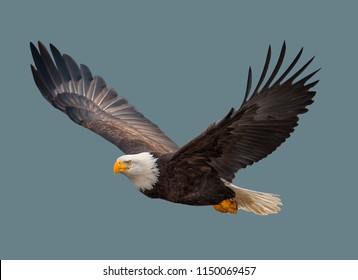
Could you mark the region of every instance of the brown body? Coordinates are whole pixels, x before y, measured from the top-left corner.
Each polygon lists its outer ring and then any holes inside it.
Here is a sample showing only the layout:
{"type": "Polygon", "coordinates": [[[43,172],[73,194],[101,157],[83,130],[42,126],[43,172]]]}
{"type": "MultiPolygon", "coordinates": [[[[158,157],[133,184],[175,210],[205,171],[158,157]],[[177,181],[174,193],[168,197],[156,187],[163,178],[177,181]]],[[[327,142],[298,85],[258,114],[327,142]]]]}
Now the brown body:
{"type": "Polygon", "coordinates": [[[184,161],[179,164],[174,160],[170,160],[172,157],[172,153],[158,158],[157,164],[161,174],[165,174],[165,176],[159,176],[158,181],[151,190],[142,191],[145,195],[151,198],[158,198],[177,203],[192,205],[215,205],[226,199],[234,198],[235,194],[233,190],[225,186],[215,169],[206,163],[199,165],[184,161]]]}

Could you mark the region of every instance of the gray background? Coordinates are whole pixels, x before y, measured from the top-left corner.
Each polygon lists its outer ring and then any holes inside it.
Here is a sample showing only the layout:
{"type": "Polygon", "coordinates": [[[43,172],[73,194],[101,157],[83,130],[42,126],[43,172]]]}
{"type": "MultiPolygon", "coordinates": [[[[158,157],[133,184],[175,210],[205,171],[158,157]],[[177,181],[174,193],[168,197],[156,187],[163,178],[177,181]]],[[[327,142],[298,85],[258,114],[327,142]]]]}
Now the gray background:
{"type": "Polygon", "coordinates": [[[21,1],[0,1],[1,48],[1,118],[0,259],[298,259],[357,259],[357,185],[354,172],[357,168],[357,124],[356,107],[358,100],[357,85],[357,5],[352,1],[342,1],[333,4],[327,1],[97,1],[21,1]],[[243,97],[248,67],[252,65],[255,83],[262,68],[268,45],[272,45],[275,61],[283,41],[287,42],[286,66],[304,45],[303,62],[316,54],[315,60],[309,71],[322,67],[317,76],[321,82],[315,87],[318,93],[309,112],[300,119],[300,125],[292,137],[270,157],[238,173],[235,183],[240,186],[280,194],[285,204],[279,215],[263,217],[244,212],[234,215],[223,215],[208,207],[192,207],[149,199],[139,193],[125,176],[113,176],[112,165],[121,152],[98,136],[74,124],[64,115],[47,104],[34,85],[29,66],[32,61],[28,43],[37,40],[53,44],[104,77],[109,85],[115,88],[144,114],[156,123],[181,146],[214,121],[224,116],[232,106],[240,106],[243,97]]]}

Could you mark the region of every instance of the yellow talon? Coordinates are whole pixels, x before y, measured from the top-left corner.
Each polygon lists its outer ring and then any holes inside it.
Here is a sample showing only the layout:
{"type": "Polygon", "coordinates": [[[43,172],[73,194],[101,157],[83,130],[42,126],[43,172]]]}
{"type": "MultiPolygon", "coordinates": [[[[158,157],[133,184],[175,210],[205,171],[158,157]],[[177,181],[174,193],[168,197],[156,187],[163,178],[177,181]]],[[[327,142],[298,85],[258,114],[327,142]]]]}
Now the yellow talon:
{"type": "Polygon", "coordinates": [[[237,212],[237,204],[235,200],[229,199],[225,199],[227,200],[224,200],[218,204],[217,205],[213,205],[213,208],[218,211],[222,213],[226,213],[228,212],[234,214],[238,213],[237,212]]]}
{"type": "Polygon", "coordinates": [[[222,204],[216,204],[218,205],[213,205],[213,208],[218,211],[222,213],[226,213],[229,212],[220,205],[222,204]]]}

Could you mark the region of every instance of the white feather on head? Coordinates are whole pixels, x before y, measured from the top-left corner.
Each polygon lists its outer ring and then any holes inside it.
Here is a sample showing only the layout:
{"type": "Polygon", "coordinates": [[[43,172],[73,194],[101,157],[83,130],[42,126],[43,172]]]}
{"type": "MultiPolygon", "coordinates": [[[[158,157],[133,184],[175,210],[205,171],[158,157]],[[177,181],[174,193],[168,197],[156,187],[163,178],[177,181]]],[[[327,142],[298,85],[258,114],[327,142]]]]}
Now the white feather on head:
{"type": "Polygon", "coordinates": [[[123,174],[127,176],[138,189],[142,191],[152,189],[155,184],[158,180],[159,174],[159,170],[156,161],[158,160],[153,155],[148,152],[144,152],[137,154],[123,155],[116,160],[128,165],[128,169],[122,172],[123,174]]]}

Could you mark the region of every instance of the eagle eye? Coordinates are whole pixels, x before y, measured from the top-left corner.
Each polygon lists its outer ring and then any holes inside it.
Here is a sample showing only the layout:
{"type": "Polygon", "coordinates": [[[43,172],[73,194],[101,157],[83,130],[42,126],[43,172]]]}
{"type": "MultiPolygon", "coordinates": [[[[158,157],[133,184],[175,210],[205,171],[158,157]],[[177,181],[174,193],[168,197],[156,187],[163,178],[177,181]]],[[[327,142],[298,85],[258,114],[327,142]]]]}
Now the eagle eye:
{"type": "Polygon", "coordinates": [[[130,161],[132,160],[128,160],[123,162],[128,166],[130,166],[132,162],[130,161]]]}

